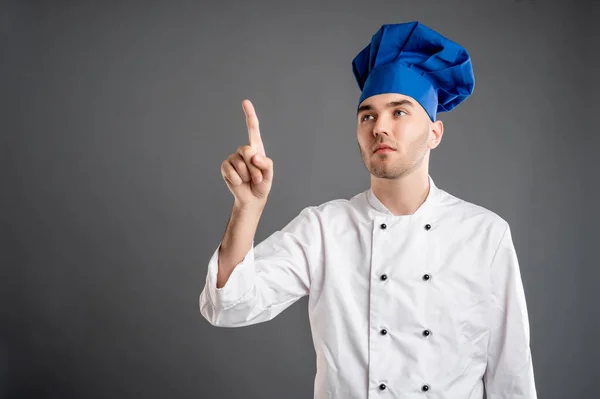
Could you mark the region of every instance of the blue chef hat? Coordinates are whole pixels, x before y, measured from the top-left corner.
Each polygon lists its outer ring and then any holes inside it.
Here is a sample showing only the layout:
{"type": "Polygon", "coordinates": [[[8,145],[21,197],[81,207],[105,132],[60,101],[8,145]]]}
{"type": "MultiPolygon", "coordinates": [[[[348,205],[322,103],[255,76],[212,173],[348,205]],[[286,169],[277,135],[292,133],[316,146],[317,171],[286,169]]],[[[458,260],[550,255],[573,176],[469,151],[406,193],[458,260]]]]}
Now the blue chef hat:
{"type": "Polygon", "coordinates": [[[431,120],[435,121],[436,113],[452,110],[472,93],[474,88],[474,77],[470,57],[466,49],[429,28],[419,22],[383,25],[373,36],[370,43],[352,61],[353,73],[362,92],[358,104],[370,96],[386,93],[399,93],[414,98],[427,112],[431,120]]]}

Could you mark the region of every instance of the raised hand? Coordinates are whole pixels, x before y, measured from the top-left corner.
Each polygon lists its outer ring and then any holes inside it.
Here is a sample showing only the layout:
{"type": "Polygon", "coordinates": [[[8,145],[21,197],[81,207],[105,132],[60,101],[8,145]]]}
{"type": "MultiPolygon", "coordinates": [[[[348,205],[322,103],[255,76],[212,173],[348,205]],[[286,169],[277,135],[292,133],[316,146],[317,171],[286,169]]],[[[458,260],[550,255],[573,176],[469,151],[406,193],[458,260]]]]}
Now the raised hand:
{"type": "Polygon", "coordinates": [[[229,189],[234,196],[236,205],[242,207],[255,206],[264,207],[272,185],[273,175],[273,162],[266,155],[259,128],[259,122],[254,108],[250,100],[243,100],[242,105],[245,114],[249,140],[249,144],[238,147],[237,151],[229,156],[221,165],[221,173],[229,189]]]}

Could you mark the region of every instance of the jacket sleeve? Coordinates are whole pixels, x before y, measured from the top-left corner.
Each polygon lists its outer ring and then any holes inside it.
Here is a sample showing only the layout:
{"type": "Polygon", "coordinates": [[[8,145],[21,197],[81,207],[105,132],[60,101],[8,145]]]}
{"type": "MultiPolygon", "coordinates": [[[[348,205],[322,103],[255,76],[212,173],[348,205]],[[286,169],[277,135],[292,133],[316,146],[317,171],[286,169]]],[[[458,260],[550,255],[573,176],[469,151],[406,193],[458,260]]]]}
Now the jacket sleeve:
{"type": "Polygon", "coordinates": [[[483,377],[487,399],[537,399],[530,345],[530,334],[528,316],[524,291],[517,257],[511,235],[510,227],[506,224],[506,229],[497,249],[491,264],[491,278],[492,304],[490,316],[491,328],[488,350],[488,358],[486,371],[483,377]]]}
{"type": "Polygon", "coordinates": [[[214,326],[227,327],[240,327],[267,321],[272,319],[303,296],[308,295],[313,271],[321,265],[322,237],[321,229],[315,208],[311,206],[304,209],[282,229],[275,232],[255,247],[253,242],[252,247],[241,262],[234,269],[225,285],[220,288],[216,288],[220,243],[210,259],[205,284],[199,298],[200,313],[214,326]]]}

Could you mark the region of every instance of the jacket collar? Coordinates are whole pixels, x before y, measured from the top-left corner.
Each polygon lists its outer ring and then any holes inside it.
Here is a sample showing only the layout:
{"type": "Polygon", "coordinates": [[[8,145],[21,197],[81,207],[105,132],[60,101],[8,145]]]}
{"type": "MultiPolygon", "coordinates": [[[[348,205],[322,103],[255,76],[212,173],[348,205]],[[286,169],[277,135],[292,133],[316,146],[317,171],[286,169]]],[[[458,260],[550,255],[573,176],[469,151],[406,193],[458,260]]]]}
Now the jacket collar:
{"type": "Polygon", "coordinates": [[[378,212],[386,216],[390,216],[396,218],[400,218],[420,216],[428,215],[436,201],[438,200],[440,190],[435,184],[431,176],[429,176],[430,189],[427,197],[423,204],[419,207],[413,215],[393,215],[391,211],[378,199],[371,188],[368,189],[366,195],[367,201],[370,206],[378,212]]]}

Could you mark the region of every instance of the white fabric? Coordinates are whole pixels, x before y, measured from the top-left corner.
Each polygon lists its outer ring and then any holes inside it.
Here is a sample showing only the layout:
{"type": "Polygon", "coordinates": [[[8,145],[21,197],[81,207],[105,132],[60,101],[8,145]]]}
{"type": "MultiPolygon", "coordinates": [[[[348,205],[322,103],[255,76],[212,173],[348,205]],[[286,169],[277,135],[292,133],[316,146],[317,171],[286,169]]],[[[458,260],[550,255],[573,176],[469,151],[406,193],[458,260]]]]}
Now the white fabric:
{"type": "Polygon", "coordinates": [[[457,198],[438,188],[430,177],[430,190],[426,201],[413,215],[394,216],[369,189],[347,200],[340,199],[305,208],[288,224],[251,249],[241,263],[236,266],[225,286],[217,290],[218,246],[209,262],[206,283],[199,300],[201,314],[214,326],[230,327],[245,326],[270,320],[303,296],[309,295],[309,317],[316,351],[317,371],[314,386],[314,398],[358,399],[373,398],[482,399],[486,390],[488,399],[537,399],[531,355],[528,315],[518,261],[507,222],[489,210],[457,198]]]}

